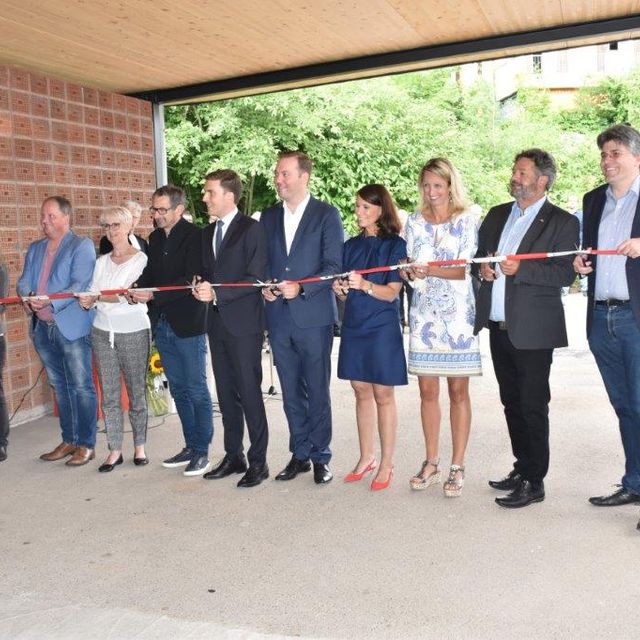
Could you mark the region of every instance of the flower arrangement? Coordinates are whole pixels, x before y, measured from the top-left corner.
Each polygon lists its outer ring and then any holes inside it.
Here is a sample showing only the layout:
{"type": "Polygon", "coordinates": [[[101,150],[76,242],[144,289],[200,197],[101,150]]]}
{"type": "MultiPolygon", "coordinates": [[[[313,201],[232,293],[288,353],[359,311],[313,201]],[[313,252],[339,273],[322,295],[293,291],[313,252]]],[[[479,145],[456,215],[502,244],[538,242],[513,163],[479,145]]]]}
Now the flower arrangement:
{"type": "Polygon", "coordinates": [[[168,391],[165,384],[166,380],[160,356],[154,343],[152,345],[148,365],[146,377],[146,393],[149,410],[154,416],[160,416],[168,413],[168,403],[167,399],[168,391]]]}

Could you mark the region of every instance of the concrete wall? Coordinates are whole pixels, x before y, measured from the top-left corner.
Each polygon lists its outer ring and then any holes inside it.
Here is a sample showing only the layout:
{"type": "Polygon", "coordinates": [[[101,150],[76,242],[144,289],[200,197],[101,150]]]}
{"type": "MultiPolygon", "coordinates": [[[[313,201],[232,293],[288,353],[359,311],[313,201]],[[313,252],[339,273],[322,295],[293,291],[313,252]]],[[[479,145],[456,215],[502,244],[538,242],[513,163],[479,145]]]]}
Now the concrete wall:
{"type": "MultiPolygon", "coordinates": [[[[96,242],[101,234],[97,221],[102,209],[126,199],[136,199],[146,208],[155,185],[151,107],[149,103],[13,68],[0,66],[0,257],[8,266],[10,273],[10,294],[15,293],[15,283],[21,272],[24,255],[30,243],[42,236],[39,221],[39,207],[44,198],[51,195],[63,195],[71,200],[75,210],[72,226],[76,233],[89,236],[96,242]]],[[[30,419],[50,409],[50,392],[44,372],[31,392],[42,365],[29,340],[26,315],[16,304],[6,311],[7,325],[8,360],[4,375],[4,385],[11,415],[24,396],[24,401],[12,424],[30,419]]],[[[148,226],[149,219],[141,221],[148,226]]]]}

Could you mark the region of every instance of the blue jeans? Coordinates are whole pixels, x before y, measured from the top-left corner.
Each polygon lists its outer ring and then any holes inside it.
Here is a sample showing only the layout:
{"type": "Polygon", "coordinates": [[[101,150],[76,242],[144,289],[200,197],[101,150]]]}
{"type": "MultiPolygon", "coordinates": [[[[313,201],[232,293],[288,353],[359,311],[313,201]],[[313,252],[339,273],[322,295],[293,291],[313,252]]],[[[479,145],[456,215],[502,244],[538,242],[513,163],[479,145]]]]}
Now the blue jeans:
{"type": "Polygon", "coordinates": [[[622,485],[625,490],[640,495],[640,331],[629,305],[622,307],[594,307],[593,322],[589,338],[589,344],[601,374],[611,403],[619,419],[619,426],[626,460],[625,473],[622,479],[622,485]]]}
{"type": "Polygon", "coordinates": [[[45,367],[49,381],[56,394],[63,442],[94,449],[96,439],[97,397],[92,376],[92,363],[90,339],[89,335],[73,340],[68,340],[62,334],[55,323],[47,323],[36,319],[32,337],[34,345],[45,367]]]}
{"type": "Polygon", "coordinates": [[[186,447],[201,455],[207,455],[213,434],[213,418],[211,397],[207,386],[206,373],[206,335],[183,338],[177,336],[166,319],[161,318],[156,327],[155,340],[166,376],[169,382],[171,394],[175,402],[182,426],[186,447]]]}

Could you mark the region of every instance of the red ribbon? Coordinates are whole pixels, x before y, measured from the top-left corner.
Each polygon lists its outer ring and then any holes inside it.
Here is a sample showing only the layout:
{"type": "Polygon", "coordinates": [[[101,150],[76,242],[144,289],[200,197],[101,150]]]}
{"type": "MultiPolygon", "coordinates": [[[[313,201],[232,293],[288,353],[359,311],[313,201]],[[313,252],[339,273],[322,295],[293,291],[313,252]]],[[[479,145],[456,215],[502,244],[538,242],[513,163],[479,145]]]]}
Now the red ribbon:
{"type": "MultiPolygon", "coordinates": [[[[503,256],[492,256],[485,258],[438,260],[419,264],[423,266],[463,266],[474,263],[483,262],[500,262],[506,260],[538,260],[573,254],[594,255],[619,255],[616,249],[594,249],[590,250],[576,250],[571,252],[514,254],[503,256]]],[[[301,284],[320,282],[342,277],[347,277],[348,273],[356,273],[364,275],[406,268],[407,264],[398,264],[355,270],[343,273],[321,276],[316,276],[295,280],[287,280],[287,282],[301,284]]],[[[62,299],[68,299],[80,295],[73,292],[59,292],[61,293],[41,294],[23,297],[17,296],[0,298],[0,304],[14,304],[22,302],[30,298],[55,300],[62,299]]],[[[170,285],[137,289],[141,291],[166,292],[193,289],[191,284],[183,285],[170,285]]],[[[272,286],[277,283],[265,283],[237,282],[235,283],[213,283],[213,287],[257,287],[272,286]]],[[[89,294],[97,294],[106,296],[115,295],[123,295],[135,289],[106,289],[98,292],[82,292],[89,294]]]]}

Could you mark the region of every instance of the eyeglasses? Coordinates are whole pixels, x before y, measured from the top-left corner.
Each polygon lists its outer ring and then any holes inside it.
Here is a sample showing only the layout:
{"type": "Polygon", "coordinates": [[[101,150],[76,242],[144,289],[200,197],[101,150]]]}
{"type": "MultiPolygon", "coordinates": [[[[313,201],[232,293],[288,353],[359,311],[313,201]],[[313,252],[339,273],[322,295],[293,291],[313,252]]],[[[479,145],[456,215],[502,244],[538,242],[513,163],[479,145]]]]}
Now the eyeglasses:
{"type": "Polygon", "coordinates": [[[151,206],[150,208],[149,206],[149,211],[152,216],[156,214],[162,215],[166,215],[168,212],[172,210],[172,208],[155,207],[151,206]]]}
{"type": "Polygon", "coordinates": [[[103,223],[100,225],[103,229],[108,230],[110,229],[115,231],[119,229],[122,223],[118,222],[114,222],[112,223],[103,223]]]}

